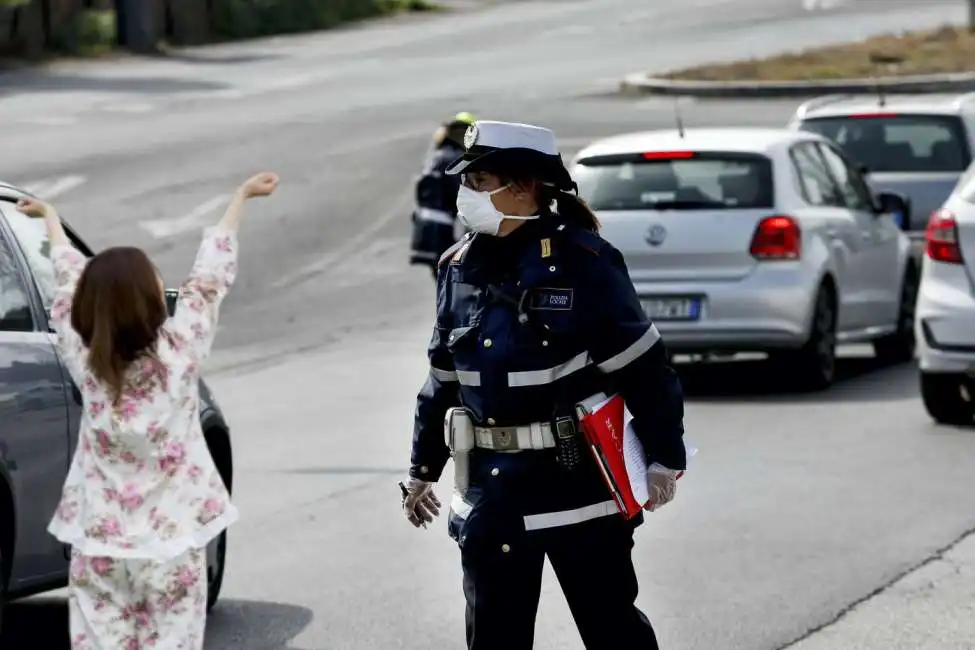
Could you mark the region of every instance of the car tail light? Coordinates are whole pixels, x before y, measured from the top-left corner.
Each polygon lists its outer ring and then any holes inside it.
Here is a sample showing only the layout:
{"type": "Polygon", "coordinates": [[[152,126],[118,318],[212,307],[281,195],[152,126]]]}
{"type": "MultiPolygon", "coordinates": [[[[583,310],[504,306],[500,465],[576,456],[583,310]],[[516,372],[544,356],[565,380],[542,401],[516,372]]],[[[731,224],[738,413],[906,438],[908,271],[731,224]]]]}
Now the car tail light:
{"type": "Polygon", "coordinates": [[[952,264],[962,264],[963,262],[958,240],[957,222],[953,213],[946,210],[938,210],[931,216],[925,232],[926,252],[927,256],[935,261],[952,264]]]}
{"type": "Polygon", "coordinates": [[[787,216],[771,216],[763,219],[759,224],[753,236],[750,248],[751,255],[757,259],[764,260],[796,260],[800,258],[801,246],[801,231],[798,223],[794,218],[787,216]]]}
{"type": "Polygon", "coordinates": [[[689,159],[694,157],[694,152],[690,151],[659,151],[657,152],[646,152],[642,154],[642,157],[647,160],[659,160],[682,159],[689,159]]]}

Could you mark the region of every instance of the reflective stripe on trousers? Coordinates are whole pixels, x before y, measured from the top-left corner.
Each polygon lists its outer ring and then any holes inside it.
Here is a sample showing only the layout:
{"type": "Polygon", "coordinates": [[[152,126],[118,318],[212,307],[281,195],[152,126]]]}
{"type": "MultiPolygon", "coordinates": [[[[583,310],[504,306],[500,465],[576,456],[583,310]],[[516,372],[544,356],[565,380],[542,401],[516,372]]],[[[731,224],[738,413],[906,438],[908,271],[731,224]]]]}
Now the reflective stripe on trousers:
{"type": "MultiPolygon", "coordinates": [[[[609,500],[574,509],[547,513],[541,513],[524,516],[524,523],[526,531],[553,528],[575,524],[607,516],[619,514],[619,510],[613,500],[609,500]]],[[[472,510],[473,506],[465,501],[460,495],[454,493],[450,506],[451,511],[459,518],[466,520],[472,510]]]]}

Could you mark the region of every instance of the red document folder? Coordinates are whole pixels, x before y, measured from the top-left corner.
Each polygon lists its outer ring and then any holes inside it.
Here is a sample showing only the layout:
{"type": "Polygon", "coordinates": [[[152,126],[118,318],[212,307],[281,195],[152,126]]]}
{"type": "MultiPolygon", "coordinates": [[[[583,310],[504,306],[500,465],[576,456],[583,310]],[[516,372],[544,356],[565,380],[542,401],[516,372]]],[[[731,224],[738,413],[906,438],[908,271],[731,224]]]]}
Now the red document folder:
{"type": "MultiPolygon", "coordinates": [[[[631,425],[624,425],[625,403],[620,395],[608,396],[598,395],[577,405],[578,415],[588,446],[621,513],[625,519],[633,519],[650,501],[647,480],[648,468],[643,448],[631,425]]],[[[677,474],[677,479],[684,475],[682,471],[677,474]]]]}

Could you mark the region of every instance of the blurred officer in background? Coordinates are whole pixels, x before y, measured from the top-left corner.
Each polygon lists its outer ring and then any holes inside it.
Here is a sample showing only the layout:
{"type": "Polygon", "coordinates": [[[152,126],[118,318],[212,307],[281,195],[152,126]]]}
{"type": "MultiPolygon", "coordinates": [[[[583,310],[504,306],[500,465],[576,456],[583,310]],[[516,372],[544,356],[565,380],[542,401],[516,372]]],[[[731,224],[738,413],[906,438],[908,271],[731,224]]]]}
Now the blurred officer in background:
{"type": "Polygon", "coordinates": [[[436,279],[437,262],[442,254],[459,239],[463,232],[458,226],[456,219],[456,199],[460,180],[458,176],[445,174],[446,167],[464,153],[463,144],[464,134],[475,118],[469,113],[461,112],[439,127],[434,136],[434,145],[424,164],[424,169],[416,185],[416,207],[413,214],[413,231],[410,256],[410,264],[428,265],[436,279]]]}
{"type": "Polygon", "coordinates": [[[466,132],[466,153],[446,171],[463,177],[457,201],[460,217],[472,231],[443,255],[439,263],[436,322],[429,348],[430,372],[417,400],[409,477],[401,486],[405,516],[416,526],[427,527],[442,506],[432,490],[450,457],[454,458],[455,488],[447,530],[460,547],[466,600],[467,645],[470,650],[525,650],[533,647],[534,626],[545,555],[556,573],[587,649],[659,648],[651,623],[635,605],[638,588],[631,557],[634,530],[643,520],[643,513],[628,521],[621,516],[581,436],[574,406],[599,392],[622,394],[647,457],[651,509],[668,503],[675,496],[677,471],[685,468],[682,388],[657,331],[641,307],[620,252],[597,234],[598,221],[577,193],[550,130],[529,125],[478,121],[466,132]]]}

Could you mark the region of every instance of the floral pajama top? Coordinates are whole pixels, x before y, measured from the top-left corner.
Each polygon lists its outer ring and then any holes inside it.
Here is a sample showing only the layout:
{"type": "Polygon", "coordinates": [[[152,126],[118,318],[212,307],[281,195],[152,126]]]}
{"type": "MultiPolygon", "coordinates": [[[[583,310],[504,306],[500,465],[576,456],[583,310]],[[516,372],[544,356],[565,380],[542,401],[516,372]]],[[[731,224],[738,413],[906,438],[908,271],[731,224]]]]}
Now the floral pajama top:
{"type": "Polygon", "coordinates": [[[88,260],[71,246],[55,246],[51,252],[58,289],[52,308],[51,319],[62,358],[84,399],[78,443],[64,486],[61,501],[47,530],[57,538],[86,556],[170,560],[193,548],[203,547],[237,519],[237,513],[209,452],[200,426],[198,385],[200,369],[212,346],[221,301],[237,276],[237,243],[235,234],[213,227],[206,231],[189,277],[181,288],[176,311],[160,328],[155,359],[145,357],[130,365],[119,406],[114,408],[107,389],[87,370],[87,350],[71,323],[71,307],[76,285],[88,260]]]}

